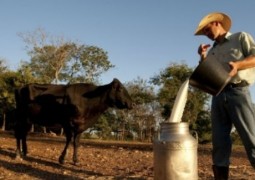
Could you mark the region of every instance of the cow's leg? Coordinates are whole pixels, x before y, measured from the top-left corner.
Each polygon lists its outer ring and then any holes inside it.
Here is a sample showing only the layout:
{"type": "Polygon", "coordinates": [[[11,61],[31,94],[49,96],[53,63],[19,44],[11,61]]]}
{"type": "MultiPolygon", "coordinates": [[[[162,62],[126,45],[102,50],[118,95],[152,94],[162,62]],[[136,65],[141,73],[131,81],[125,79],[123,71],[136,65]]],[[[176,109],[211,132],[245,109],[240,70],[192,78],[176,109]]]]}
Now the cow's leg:
{"type": "Polygon", "coordinates": [[[25,158],[27,155],[27,149],[26,136],[22,138],[22,154],[25,158]]]}
{"type": "Polygon", "coordinates": [[[26,138],[28,131],[28,129],[29,125],[24,123],[24,124],[20,125],[22,124],[17,124],[15,128],[16,147],[16,158],[22,158],[27,155],[27,149],[26,138]]]}
{"type": "Polygon", "coordinates": [[[24,137],[20,138],[16,137],[16,158],[21,158],[26,157],[27,153],[27,150],[26,137],[24,137]],[[21,145],[22,142],[22,147],[21,145]]]}
{"type": "Polygon", "coordinates": [[[73,149],[73,159],[74,165],[77,165],[79,163],[78,160],[77,156],[78,150],[80,143],[80,139],[81,133],[76,133],[74,134],[73,149]]]}
{"type": "Polygon", "coordinates": [[[21,157],[21,148],[20,144],[21,140],[20,138],[16,137],[16,159],[22,158],[21,157]]]}
{"type": "Polygon", "coordinates": [[[66,144],[63,151],[62,152],[59,158],[59,162],[60,164],[64,164],[65,158],[68,148],[69,145],[71,141],[72,137],[72,135],[71,128],[65,128],[64,131],[65,129],[66,139],[66,144]]]}
{"type": "Polygon", "coordinates": [[[18,114],[18,112],[16,109],[15,113],[16,125],[15,123],[14,129],[14,133],[16,141],[16,159],[21,158],[21,144],[22,128],[18,114]]]}

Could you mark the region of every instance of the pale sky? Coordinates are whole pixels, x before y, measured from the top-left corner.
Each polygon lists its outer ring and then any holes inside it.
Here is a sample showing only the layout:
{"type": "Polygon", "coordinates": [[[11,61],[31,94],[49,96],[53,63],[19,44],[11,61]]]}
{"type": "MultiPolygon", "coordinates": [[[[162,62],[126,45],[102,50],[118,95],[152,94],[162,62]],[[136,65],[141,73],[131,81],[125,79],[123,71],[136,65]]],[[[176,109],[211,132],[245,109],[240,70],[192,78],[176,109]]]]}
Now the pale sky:
{"type": "MultiPolygon", "coordinates": [[[[17,68],[21,60],[29,60],[24,49],[25,45],[17,33],[31,32],[40,27],[53,36],[63,36],[68,39],[77,40],[84,44],[98,46],[108,52],[109,59],[116,67],[103,75],[101,78],[102,85],[108,83],[115,77],[124,83],[131,81],[139,77],[148,80],[172,63],[184,62],[191,67],[196,67],[198,60],[197,48],[200,43],[211,43],[207,38],[194,36],[194,31],[202,17],[208,13],[218,11],[226,13],[232,18],[233,24],[230,32],[245,31],[255,36],[254,10],[255,4],[254,0],[235,1],[223,0],[219,1],[191,0],[0,0],[0,20],[1,24],[0,57],[6,59],[9,66],[13,69],[17,68]]],[[[252,87],[252,96],[255,96],[255,91],[252,87]]]]}

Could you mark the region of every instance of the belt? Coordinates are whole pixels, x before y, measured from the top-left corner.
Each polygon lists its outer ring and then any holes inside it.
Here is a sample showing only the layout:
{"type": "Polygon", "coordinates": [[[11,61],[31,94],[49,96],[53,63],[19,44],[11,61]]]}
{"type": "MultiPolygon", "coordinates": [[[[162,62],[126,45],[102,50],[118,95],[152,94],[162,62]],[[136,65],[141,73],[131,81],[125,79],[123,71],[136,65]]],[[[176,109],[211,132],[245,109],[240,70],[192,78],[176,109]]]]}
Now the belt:
{"type": "Polygon", "coordinates": [[[226,88],[232,88],[241,87],[245,87],[249,85],[247,82],[248,81],[243,80],[239,83],[230,83],[226,85],[226,88]]]}

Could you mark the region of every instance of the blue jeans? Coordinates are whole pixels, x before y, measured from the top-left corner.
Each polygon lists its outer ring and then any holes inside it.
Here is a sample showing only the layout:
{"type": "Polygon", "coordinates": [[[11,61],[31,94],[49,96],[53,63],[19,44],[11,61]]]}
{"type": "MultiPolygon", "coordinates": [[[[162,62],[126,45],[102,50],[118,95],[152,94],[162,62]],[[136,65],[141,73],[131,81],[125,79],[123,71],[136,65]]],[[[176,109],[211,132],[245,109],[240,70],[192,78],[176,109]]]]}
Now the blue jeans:
{"type": "Polygon", "coordinates": [[[219,95],[212,98],[211,112],[212,128],[212,133],[213,153],[212,151],[213,164],[217,166],[229,166],[230,162],[230,158],[232,146],[232,143],[230,135],[233,124],[234,125],[243,143],[249,160],[252,166],[255,168],[255,105],[253,105],[250,94],[249,87],[238,87],[234,88],[228,87],[223,90],[219,95]]]}

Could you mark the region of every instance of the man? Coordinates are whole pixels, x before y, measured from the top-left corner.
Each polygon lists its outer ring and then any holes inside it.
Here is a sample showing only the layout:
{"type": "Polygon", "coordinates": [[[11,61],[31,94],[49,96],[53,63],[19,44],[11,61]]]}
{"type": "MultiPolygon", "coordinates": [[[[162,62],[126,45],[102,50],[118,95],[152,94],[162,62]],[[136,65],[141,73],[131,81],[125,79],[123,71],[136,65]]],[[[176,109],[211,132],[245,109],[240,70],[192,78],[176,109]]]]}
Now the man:
{"type": "Polygon", "coordinates": [[[223,62],[228,63],[231,68],[229,75],[232,77],[230,82],[217,96],[213,96],[212,100],[211,109],[212,133],[212,138],[213,150],[212,154],[213,164],[213,170],[215,179],[228,179],[231,150],[232,144],[230,134],[232,125],[234,125],[243,143],[251,164],[255,169],[255,117],[254,106],[252,102],[249,90],[249,85],[253,83],[255,79],[255,44],[251,35],[245,32],[240,32],[232,34],[229,31],[231,27],[231,20],[229,16],[223,13],[217,12],[213,13],[210,13],[201,20],[195,32],[195,35],[204,35],[214,42],[212,47],[209,50],[210,44],[201,44],[198,49],[198,52],[202,61],[212,57],[217,60],[223,62]]]}

